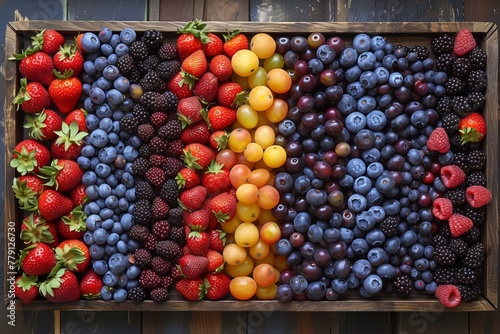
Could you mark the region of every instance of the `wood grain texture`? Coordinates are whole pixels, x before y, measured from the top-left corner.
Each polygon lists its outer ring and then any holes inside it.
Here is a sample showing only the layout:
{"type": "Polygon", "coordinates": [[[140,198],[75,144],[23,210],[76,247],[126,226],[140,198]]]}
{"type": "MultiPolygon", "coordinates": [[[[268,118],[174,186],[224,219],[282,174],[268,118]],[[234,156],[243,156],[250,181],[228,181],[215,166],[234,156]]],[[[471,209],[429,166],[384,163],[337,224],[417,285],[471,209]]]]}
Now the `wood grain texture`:
{"type": "Polygon", "coordinates": [[[67,0],[68,16],[68,20],[138,20],[143,21],[147,19],[147,0],[136,0],[124,2],[119,0],[110,0],[106,1],[92,0],[83,1],[67,0]]]}
{"type": "Polygon", "coordinates": [[[139,333],[141,329],[141,316],[140,312],[125,312],[117,310],[116,311],[108,312],[104,315],[98,311],[86,310],[82,310],[78,311],[61,311],[60,326],[62,333],[90,333],[104,329],[113,329],[113,332],[127,334],[139,333]]]}
{"type": "Polygon", "coordinates": [[[334,20],[334,9],[335,1],[301,0],[254,0],[250,2],[250,13],[251,21],[258,22],[294,22],[305,21],[309,22],[316,21],[330,21],[334,20]]]}
{"type": "MultiPolygon", "coordinates": [[[[457,334],[468,334],[468,314],[466,313],[457,314],[446,312],[443,306],[438,306],[440,307],[429,309],[422,309],[421,311],[400,313],[398,315],[398,321],[394,329],[394,333],[409,334],[429,333],[430,334],[450,333],[457,334]]],[[[482,333],[495,333],[493,332],[486,331],[482,333]]]]}
{"type": "Polygon", "coordinates": [[[269,333],[300,333],[323,334],[327,334],[332,333],[332,326],[336,326],[336,324],[333,320],[333,313],[325,312],[303,312],[290,316],[290,314],[285,312],[264,312],[254,311],[247,313],[248,333],[262,334],[269,333]]]}
{"type": "Polygon", "coordinates": [[[185,1],[165,0],[160,0],[159,20],[164,21],[191,21],[195,19],[201,19],[205,21],[213,20],[230,21],[249,21],[249,7],[248,0],[239,1],[219,0],[189,0],[185,1]]]}

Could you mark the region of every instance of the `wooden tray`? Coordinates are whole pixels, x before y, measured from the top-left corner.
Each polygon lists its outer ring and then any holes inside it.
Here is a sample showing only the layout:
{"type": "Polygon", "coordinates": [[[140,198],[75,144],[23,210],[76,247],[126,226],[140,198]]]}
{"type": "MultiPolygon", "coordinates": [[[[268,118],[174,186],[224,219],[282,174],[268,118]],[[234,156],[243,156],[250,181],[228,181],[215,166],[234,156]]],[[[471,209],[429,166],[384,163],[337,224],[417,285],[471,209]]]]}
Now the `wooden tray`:
{"type": "MultiPolygon", "coordinates": [[[[356,33],[381,34],[394,44],[430,46],[431,40],[438,35],[445,33],[454,34],[463,27],[472,31],[479,44],[488,56],[487,68],[488,84],[484,114],[488,127],[485,149],[488,158],[486,167],[487,187],[492,191],[493,201],[488,205],[487,218],[482,233],[483,241],[486,247],[486,257],[482,279],[482,294],[478,300],[471,302],[463,302],[452,311],[484,311],[495,310],[498,304],[498,169],[496,165],[498,158],[498,33],[496,24],[485,22],[443,23],[428,22],[412,23],[367,23],[319,22],[267,23],[230,21],[232,22],[206,22],[213,33],[221,33],[238,28],[249,35],[259,32],[266,32],[275,36],[300,34],[307,35],[312,32],[321,32],[327,35],[338,35],[346,37],[347,44],[356,33]]],[[[82,300],[74,303],[54,304],[47,301],[37,301],[31,305],[15,301],[15,308],[21,310],[91,310],[116,311],[120,310],[137,311],[286,311],[290,312],[315,311],[441,311],[445,310],[437,299],[431,297],[416,295],[406,299],[382,294],[375,299],[362,299],[354,293],[337,301],[294,301],[286,304],[275,301],[238,301],[231,299],[216,301],[187,302],[174,292],[170,300],[163,303],[156,303],[151,301],[118,303],[107,301],[90,301],[82,300]]],[[[17,256],[20,243],[18,239],[22,214],[18,208],[11,186],[15,173],[9,165],[15,145],[25,135],[22,128],[22,113],[16,113],[12,101],[18,90],[19,80],[16,62],[5,60],[6,98],[4,102],[6,155],[5,160],[5,211],[4,234],[5,261],[4,268],[4,301],[7,306],[10,302],[8,280],[13,270],[9,267],[12,261],[12,235],[16,237],[16,251],[13,255],[17,256]]],[[[185,26],[186,22],[149,22],[67,21],[21,21],[9,23],[6,30],[6,41],[5,45],[6,59],[13,53],[18,53],[30,44],[30,38],[34,33],[43,29],[56,29],[65,35],[69,42],[78,32],[97,31],[104,27],[110,27],[114,32],[130,26],[140,32],[149,29],[156,29],[164,32],[165,39],[174,41],[177,35],[177,29],[185,26]]]]}

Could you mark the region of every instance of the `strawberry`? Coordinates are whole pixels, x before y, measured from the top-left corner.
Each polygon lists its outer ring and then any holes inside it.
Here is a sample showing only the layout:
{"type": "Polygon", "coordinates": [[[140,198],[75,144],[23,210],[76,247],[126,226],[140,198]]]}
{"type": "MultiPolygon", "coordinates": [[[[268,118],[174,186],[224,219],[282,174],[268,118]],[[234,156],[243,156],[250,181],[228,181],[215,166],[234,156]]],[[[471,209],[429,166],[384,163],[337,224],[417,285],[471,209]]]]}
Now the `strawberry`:
{"type": "Polygon", "coordinates": [[[184,254],[179,260],[178,267],[184,277],[189,278],[195,278],[203,275],[206,271],[206,266],[209,260],[204,256],[189,254],[184,254]]]}
{"type": "Polygon", "coordinates": [[[463,170],[459,167],[455,165],[448,165],[441,168],[440,173],[441,179],[443,183],[447,188],[452,189],[450,188],[455,188],[463,184],[466,175],[465,174],[463,170]]]}
{"type": "Polygon", "coordinates": [[[439,198],[436,198],[433,203],[432,214],[433,212],[434,218],[435,217],[440,220],[446,220],[450,218],[453,213],[453,206],[452,202],[448,199],[443,197],[439,198]]]}
{"type": "MultiPolygon", "coordinates": [[[[192,230],[187,236],[186,243],[188,247],[191,254],[197,255],[206,256],[209,248],[209,234],[205,231],[196,231],[192,230]]],[[[207,221],[208,224],[208,218],[207,221]]]]}
{"type": "Polygon", "coordinates": [[[58,233],[62,238],[67,239],[82,239],[86,229],[86,220],[87,216],[83,211],[81,206],[77,206],[72,210],[70,214],[63,216],[59,221],[57,227],[58,233]]]}
{"type": "Polygon", "coordinates": [[[208,31],[207,36],[209,40],[208,42],[204,43],[204,51],[206,55],[211,57],[222,54],[224,52],[223,47],[223,42],[221,38],[215,34],[209,32],[208,31]]]}
{"type": "Polygon", "coordinates": [[[37,243],[43,243],[47,244],[51,248],[55,247],[59,242],[57,233],[57,229],[55,223],[51,221],[47,221],[41,218],[37,215],[32,213],[27,217],[23,219],[21,226],[21,230],[20,237],[26,245],[37,243]]]}
{"type": "Polygon", "coordinates": [[[55,54],[64,43],[65,39],[63,35],[57,31],[48,29],[48,30],[43,29],[34,36],[30,38],[34,41],[32,41],[32,46],[34,50],[38,51],[42,51],[50,55],[55,54]]]}
{"type": "Polygon", "coordinates": [[[80,293],[81,293],[84,299],[100,299],[101,294],[101,290],[103,286],[103,283],[101,278],[94,270],[90,269],[85,274],[81,280],[79,285],[80,289],[80,293]]]}
{"type": "Polygon", "coordinates": [[[63,159],[76,160],[80,154],[83,142],[83,139],[89,134],[86,132],[81,132],[79,131],[77,122],[74,122],[69,125],[63,122],[62,125],[61,131],[55,131],[58,137],[52,141],[51,147],[52,157],[55,159],[63,159]]]}
{"type": "Polygon", "coordinates": [[[75,35],[75,44],[76,44],[78,49],[81,53],[85,53],[84,49],[82,45],[82,40],[84,33],[78,33],[76,37],[75,35]]]}
{"type": "Polygon", "coordinates": [[[203,50],[204,46],[204,43],[208,43],[210,40],[207,35],[207,30],[206,25],[199,20],[189,22],[184,28],[178,30],[179,36],[176,41],[176,46],[180,59],[182,60],[186,59],[189,55],[198,50],[203,50]]]}
{"type": "Polygon", "coordinates": [[[235,195],[228,192],[224,192],[214,197],[210,203],[210,209],[212,213],[217,219],[221,223],[231,220],[235,216],[236,212],[236,199],[235,195]]]}
{"type": "Polygon", "coordinates": [[[240,29],[232,31],[227,31],[223,36],[225,40],[223,47],[225,53],[230,59],[238,51],[242,49],[248,49],[248,40],[246,36],[242,34],[240,29]]]}
{"type": "Polygon", "coordinates": [[[195,84],[193,90],[194,94],[204,101],[206,103],[213,102],[217,95],[218,83],[218,79],[214,74],[210,72],[206,72],[195,84]]]}
{"type": "Polygon", "coordinates": [[[200,179],[197,173],[192,169],[187,167],[183,167],[178,173],[175,178],[176,181],[179,188],[180,189],[189,189],[196,186],[200,185],[201,183],[200,179]]]}
{"type": "Polygon", "coordinates": [[[226,241],[226,232],[217,229],[214,229],[210,230],[210,239],[209,248],[218,252],[222,252],[224,248],[226,241]]]}
{"type": "Polygon", "coordinates": [[[231,184],[229,176],[229,170],[222,164],[212,161],[208,168],[202,176],[201,183],[207,190],[207,196],[214,196],[218,194],[223,192],[227,192],[230,188],[231,184]]]}
{"type": "Polygon", "coordinates": [[[224,258],[221,252],[216,251],[212,249],[208,249],[206,257],[207,257],[208,261],[208,263],[206,268],[208,272],[219,272],[223,269],[224,265],[224,258]]]}
{"type": "Polygon", "coordinates": [[[210,135],[211,133],[209,128],[206,122],[201,121],[196,123],[188,125],[183,130],[180,137],[183,143],[186,144],[196,143],[203,144],[208,144],[210,139],[210,135]]]}
{"type": "Polygon", "coordinates": [[[470,205],[474,208],[478,208],[483,206],[487,204],[491,201],[492,197],[492,195],[490,191],[486,188],[482,186],[476,185],[472,185],[474,186],[469,186],[466,190],[466,199],[469,204],[470,205]]]}
{"type": "Polygon", "coordinates": [[[187,218],[185,220],[185,224],[187,224],[192,230],[197,231],[202,231],[207,229],[209,221],[210,212],[206,209],[200,209],[188,214],[187,218]]]}
{"type": "Polygon", "coordinates": [[[186,190],[181,193],[179,200],[181,202],[181,206],[188,210],[196,210],[200,209],[206,196],[207,190],[201,186],[197,186],[186,190]]]}
{"type": "Polygon", "coordinates": [[[236,121],[236,110],[232,108],[216,105],[209,109],[207,115],[207,119],[210,125],[214,131],[222,130],[228,127],[236,121]]]}
{"type": "Polygon", "coordinates": [[[203,278],[197,277],[192,279],[186,278],[181,279],[176,283],[175,288],[184,298],[190,301],[196,301],[204,299],[204,283],[203,278]]]}
{"type": "Polygon", "coordinates": [[[36,276],[27,275],[23,272],[22,276],[17,277],[15,281],[14,292],[16,297],[24,303],[28,304],[34,301],[37,297],[39,292],[38,283],[38,277],[36,276]]]}
{"type": "Polygon", "coordinates": [[[476,47],[476,42],[470,30],[466,29],[461,29],[457,34],[454,44],[453,51],[457,56],[463,56],[470,52],[471,51],[476,47]]]}
{"type": "Polygon", "coordinates": [[[229,291],[229,287],[231,279],[227,274],[223,273],[210,273],[205,276],[204,282],[206,291],[206,298],[210,300],[219,300],[226,296],[229,291]]]}
{"type": "Polygon", "coordinates": [[[54,159],[50,166],[45,166],[40,169],[41,177],[48,181],[44,184],[47,186],[63,192],[71,190],[79,184],[83,175],[83,171],[80,167],[76,162],[76,161],[64,159],[54,159]]]}
{"type": "Polygon", "coordinates": [[[61,113],[66,114],[73,110],[76,104],[79,100],[82,92],[82,84],[78,78],[73,76],[73,70],[66,70],[63,75],[56,71],[55,72],[57,78],[52,81],[49,86],[48,92],[50,97],[52,101],[61,113]]]}
{"type": "Polygon", "coordinates": [[[183,127],[187,125],[195,123],[199,121],[203,118],[201,111],[204,109],[198,97],[194,96],[190,96],[192,97],[183,98],[179,100],[177,109],[178,113],[178,117],[183,127]]]}
{"type": "Polygon", "coordinates": [[[51,159],[51,155],[49,150],[43,145],[39,142],[31,139],[27,139],[22,141],[15,146],[13,154],[13,158],[10,162],[10,166],[16,169],[21,175],[25,175],[31,172],[38,173],[40,168],[50,163],[51,159]]]}
{"type": "Polygon", "coordinates": [[[186,81],[185,83],[183,73],[184,72],[180,71],[175,75],[168,81],[167,86],[168,90],[172,92],[180,99],[186,98],[194,95],[194,93],[191,88],[186,81]]]}
{"type": "Polygon", "coordinates": [[[45,243],[34,243],[25,248],[20,252],[19,261],[20,266],[26,275],[31,275],[35,276],[44,275],[50,273],[52,269],[56,266],[57,262],[54,251],[45,243]]]}
{"type": "Polygon", "coordinates": [[[19,110],[19,106],[25,113],[36,113],[41,112],[44,108],[48,108],[51,104],[51,101],[48,92],[44,86],[38,82],[33,82],[27,83],[26,78],[20,78],[20,84],[21,86],[17,95],[13,98],[13,103],[17,105],[17,110],[19,110]]]}
{"type": "Polygon", "coordinates": [[[209,64],[209,70],[217,77],[220,82],[224,82],[230,78],[233,72],[232,68],[231,61],[227,55],[221,54],[223,55],[218,55],[213,58],[212,59],[209,64]]]}
{"type": "Polygon", "coordinates": [[[71,271],[78,272],[84,272],[88,267],[90,263],[90,255],[89,250],[86,244],[82,241],[78,239],[69,239],[63,241],[55,248],[56,258],[63,266],[67,268],[71,271]]]}
{"type": "Polygon", "coordinates": [[[83,70],[84,58],[81,52],[77,48],[76,44],[72,44],[70,45],[66,44],[61,46],[57,53],[54,55],[53,60],[54,66],[56,70],[63,73],[68,70],[72,70],[74,76],[78,78],[81,74],[83,70]]]}
{"type": "Polygon", "coordinates": [[[81,296],[78,280],[74,273],[69,270],[65,268],[61,268],[53,275],[49,276],[47,280],[41,283],[39,288],[42,295],[48,300],[52,302],[57,303],[77,301],[81,296]]]}
{"type": "Polygon", "coordinates": [[[458,237],[462,235],[472,228],[474,224],[473,223],[471,219],[465,216],[458,214],[453,214],[449,219],[449,226],[451,234],[454,237],[458,237]]]}
{"type": "Polygon", "coordinates": [[[28,135],[32,138],[40,141],[45,140],[51,140],[57,137],[56,131],[60,131],[62,127],[62,118],[54,110],[46,109],[32,116],[28,115],[26,123],[24,124],[24,128],[29,130],[28,135]]]}
{"type": "Polygon", "coordinates": [[[244,103],[247,98],[247,93],[242,88],[240,84],[235,82],[227,82],[219,85],[217,92],[217,98],[220,104],[225,107],[236,108],[244,103]]]}
{"type": "Polygon", "coordinates": [[[19,178],[14,178],[12,187],[14,192],[14,194],[18,201],[19,206],[22,210],[29,211],[33,211],[37,210],[38,205],[37,204],[38,197],[45,188],[42,180],[37,176],[33,175],[30,174],[26,175],[17,177],[19,178]]]}
{"type": "Polygon", "coordinates": [[[460,304],[461,300],[461,295],[459,290],[456,285],[447,284],[439,285],[436,290],[435,293],[436,296],[445,307],[450,308],[456,307],[460,304]]]}
{"type": "Polygon", "coordinates": [[[427,144],[428,149],[432,150],[433,151],[437,151],[440,153],[445,153],[449,151],[450,147],[449,139],[448,135],[444,129],[442,128],[435,128],[430,135],[428,139],[427,144]]]}
{"type": "Polygon", "coordinates": [[[52,189],[47,189],[41,193],[38,203],[38,207],[41,217],[47,220],[56,220],[65,215],[69,214],[73,208],[73,204],[71,200],[57,191],[52,189]]]}
{"type": "Polygon", "coordinates": [[[218,151],[224,150],[226,147],[228,141],[229,135],[228,131],[222,130],[217,130],[212,133],[209,140],[211,147],[218,151]]]}
{"type": "Polygon", "coordinates": [[[210,148],[202,144],[196,143],[192,143],[184,147],[182,159],[187,167],[197,169],[203,169],[207,168],[213,159],[215,159],[215,155],[214,151],[210,148]]]}
{"type": "Polygon", "coordinates": [[[194,83],[194,80],[198,79],[207,71],[208,67],[207,59],[203,50],[197,50],[190,55],[185,59],[181,62],[181,68],[188,76],[184,76],[186,81],[189,76],[193,81],[188,82],[192,87],[194,83]]]}
{"type": "Polygon", "coordinates": [[[485,120],[484,120],[483,116],[478,113],[472,113],[460,120],[459,127],[459,131],[461,136],[461,140],[462,144],[469,142],[478,142],[482,141],[485,137],[487,129],[485,120]]]}
{"type": "Polygon", "coordinates": [[[82,206],[86,203],[87,198],[86,193],[86,186],[82,183],[80,183],[72,189],[70,193],[70,197],[73,203],[73,207],[82,206]]]}
{"type": "Polygon", "coordinates": [[[71,123],[76,122],[77,122],[79,131],[84,132],[88,131],[88,129],[86,123],[86,118],[87,112],[84,108],[80,108],[72,111],[67,114],[64,120],[64,123],[71,125],[71,123]]]}
{"type": "Polygon", "coordinates": [[[43,52],[37,52],[33,50],[29,49],[20,54],[15,54],[8,60],[21,60],[19,66],[19,70],[22,76],[26,78],[29,82],[30,81],[38,82],[44,86],[48,87],[55,78],[53,71],[54,70],[52,58],[47,54],[43,52]]]}

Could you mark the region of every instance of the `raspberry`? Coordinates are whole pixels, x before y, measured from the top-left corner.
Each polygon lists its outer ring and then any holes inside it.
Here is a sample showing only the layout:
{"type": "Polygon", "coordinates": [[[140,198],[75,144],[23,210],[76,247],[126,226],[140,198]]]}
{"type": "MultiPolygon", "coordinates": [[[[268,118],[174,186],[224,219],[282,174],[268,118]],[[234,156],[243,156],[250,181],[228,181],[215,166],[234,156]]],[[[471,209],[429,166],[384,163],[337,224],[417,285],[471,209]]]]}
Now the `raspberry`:
{"type": "Polygon", "coordinates": [[[476,46],[476,42],[471,32],[467,29],[461,29],[457,34],[456,38],[455,39],[454,46],[453,50],[456,55],[461,56],[462,56],[468,53],[473,50],[476,46]]]}
{"type": "Polygon", "coordinates": [[[433,151],[437,151],[440,153],[445,153],[449,151],[450,147],[450,145],[448,135],[445,130],[446,129],[440,128],[435,128],[432,133],[431,133],[427,142],[427,148],[433,151]]]}
{"type": "Polygon", "coordinates": [[[440,173],[441,179],[444,185],[448,188],[456,188],[460,186],[464,181],[466,176],[462,169],[455,165],[449,165],[441,168],[440,173]]]}
{"type": "Polygon", "coordinates": [[[446,220],[450,218],[452,216],[453,212],[453,205],[451,201],[449,199],[445,198],[437,198],[434,202],[432,212],[435,217],[440,220],[446,220]]]}
{"type": "Polygon", "coordinates": [[[436,296],[444,306],[448,308],[452,308],[457,306],[459,305],[461,301],[461,297],[460,292],[457,287],[457,286],[449,284],[444,284],[446,285],[441,285],[436,289],[435,294],[436,296]]]}
{"type": "Polygon", "coordinates": [[[473,224],[472,220],[469,218],[465,216],[458,214],[453,214],[449,219],[449,223],[450,231],[453,237],[457,237],[465,233],[472,228],[473,224]]]}
{"type": "Polygon", "coordinates": [[[474,185],[469,187],[466,190],[466,199],[469,204],[474,208],[478,208],[483,206],[487,204],[491,201],[492,197],[491,192],[486,188],[482,186],[474,185]]]}

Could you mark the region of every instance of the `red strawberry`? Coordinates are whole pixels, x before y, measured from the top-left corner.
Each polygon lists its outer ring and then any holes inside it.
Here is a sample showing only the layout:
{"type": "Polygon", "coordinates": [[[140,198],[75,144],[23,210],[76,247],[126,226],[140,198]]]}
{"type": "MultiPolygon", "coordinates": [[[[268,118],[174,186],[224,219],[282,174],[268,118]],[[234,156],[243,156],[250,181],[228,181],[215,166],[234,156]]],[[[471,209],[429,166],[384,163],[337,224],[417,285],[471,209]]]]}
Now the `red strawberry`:
{"type": "Polygon", "coordinates": [[[26,78],[21,78],[20,81],[21,86],[18,93],[12,102],[17,105],[17,109],[18,111],[20,106],[22,110],[27,113],[36,113],[41,112],[44,108],[48,108],[51,104],[51,101],[48,92],[44,86],[38,82],[33,82],[27,83],[26,78]]]}
{"type": "Polygon", "coordinates": [[[204,46],[203,45],[204,43],[208,43],[210,40],[207,35],[207,31],[206,24],[201,22],[200,20],[190,21],[185,27],[177,30],[181,35],[177,38],[176,42],[176,46],[180,59],[183,60],[191,54],[197,50],[202,50],[204,46]]]}
{"type": "Polygon", "coordinates": [[[38,197],[45,188],[42,179],[35,175],[27,174],[13,179],[13,183],[12,187],[16,198],[17,198],[19,206],[22,210],[31,211],[37,210],[37,203],[38,197]]]}
{"type": "Polygon", "coordinates": [[[62,74],[55,72],[57,78],[51,82],[48,91],[51,99],[60,112],[66,114],[72,110],[73,110],[76,104],[79,100],[82,92],[82,84],[78,78],[73,76],[73,70],[67,70],[62,74]]]}
{"type": "Polygon", "coordinates": [[[71,123],[76,122],[77,122],[79,131],[85,131],[85,133],[88,129],[85,121],[86,119],[87,112],[84,108],[80,108],[75,110],[74,110],[67,114],[64,120],[64,123],[71,125],[71,123]]]}
{"type": "Polygon", "coordinates": [[[73,203],[73,207],[82,206],[85,204],[87,198],[86,195],[86,187],[83,183],[79,183],[77,186],[72,189],[70,193],[70,197],[73,203]]]}
{"type": "Polygon", "coordinates": [[[486,188],[482,186],[476,185],[472,185],[474,186],[469,186],[466,190],[466,199],[469,204],[474,208],[478,208],[483,206],[487,204],[491,201],[492,197],[492,195],[490,191],[486,188]]]}
{"type": "Polygon", "coordinates": [[[199,122],[186,126],[183,130],[181,134],[181,139],[184,144],[198,143],[203,144],[208,144],[210,139],[210,135],[211,133],[209,128],[206,122],[200,121],[199,122]]]}
{"type": "Polygon", "coordinates": [[[42,192],[39,198],[38,207],[41,217],[48,220],[56,220],[65,215],[69,214],[73,208],[73,204],[71,200],[57,191],[52,189],[49,189],[42,192]]]}
{"type": "Polygon", "coordinates": [[[195,95],[202,99],[206,103],[214,101],[217,95],[218,83],[218,79],[214,74],[210,72],[206,72],[195,84],[193,90],[195,95]]]}
{"type": "Polygon", "coordinates": [[[228,141],[229,135],[225,130],[218,130],[213,132],[210,136],[210,145],[215,149],[218,151],[225,149],[228,141]]]}
{"type": "Polygon", "coordinates": [[[16,297],[24,303],[28,304],[34,301],[37,297],[39,292],[38,283],[38,277],[36,276],[27,275],[24,273],[15,280],[15,288],[14,292],[16,297]]]}
{"type": "Polygon", "coordinates": [[[81,280],[79,285],[81,293],[84,299],[99,299],[101,295],[101,290],[103,286],[103,283],[101,278],[95,271],[91,269],[91,270],[87,271],[81,280]]]}
{"type": "Polygon", "coordinates": [[[428,149],[432,150],[433,151],[437,151],[440,153],[445,153],[449,151],[450,147],[449,139],[448,135],[444,129],[442,128],[435,128],[430,135],[427,144],[428,149]]]}
{"type": "Polygon", "coordinates": [[[210,241],[209,248],[218,252],[222,252],[224,248],[226,241],[226,232],[217,229],[214,229],[210,230],[210,241]]]}
{"type": "Polygon", "coordinates": [[[196,186],[200,185],[201,183],[200,179],[197,173],[193,169],[186,167],[185,167],[179,171],[175,179],[180,190],[181,189],[189,189],[196,186]]]}
{"type": "Polygon", "coordinates": [[[48,29],[48,30],[43,29],[34,36],[32,38],[32,46],[34,50],[38,51],[42,51],[50,55],[55,54],[64,43],[65,39],[63,35],[57,31],[48,29]]]}
{"type": "Polygon", "coordinates": [[[461,29],[457,34],[457,35],[455,39],[453,51],[457,56],[463,56],[473,50],[476,46],[476,42],[470,30],[466,29],[461,29]]]}
{"type": "Polygon", "coordinates": [[[29,136],[37,140],[51,140],[57,137],[56,131],[60,131],[62,127],[62,119],[59,114],[54,111],[49,109],[45,109],[39,113],[32,116],[28,115],[26,122],[23,127],[29,130],[29,136]]]}
{"type": "Polygon", "coordinates": [[[210,203],[210,207],[212,214],[216,217],[219,222],[223,223],[230,220],[235,216],[236,212],[236,199],[235,195],[228,192],[224,192],[214,197],[210,203]]]}
{"type": "Polygon", "coordinates": [[[22,221],[20,237],[26,245],[37,243],[43,243],[47,244],[51,248],[55,247],[59,242],[56,226],[54,222],[50,221],[46,221],[37,215],[32,213],[22,221]]]}
{"type": "Polygon", "coordinates": [[[448,199],[443,197],[439,198],[436,198],[433,203],[433,207],[432,212],[434,216],[435,217],[440,220],[446,220],[450,218],[453,213],[453,206],[452,202],[448,199]]]}
{"type": "Polygon", "coordinates": [[[482,141],[485,137],[487,129],[485,120],[484,120],[483,116],[478,113],[472,113],[460,120],[459,127],[459,131],[461,136],[461,140],[463,144],[470,142],[478,142],[482,141]]]}
{"type": "Polygon", "coordinates": [[[67,267],[70,271],[79,272],[83,272],[89,267],[90,261],[90,255],[89,250],[86,244],[82,241],[78,239],[69,239],[61,242],[55,249],[56,259],[61,262],[64,267],[67,267]]]}
{"type": "MultiPolygon", "coordinates": [[[[191,254],[203,256],[206,256],[209,248],[209,234],[205,231],[196,231],[192,230],[187,236],[187,240],[186,243],[189,249],[191,254]]],[[[208,218],[207,221],[208,223],[208,218]]]]}
{"type": "Polygon", "coordinates": [[[204,50],[206,55],[211,57],[214,56],[219,55],[223,53],[223,43],[222,39],[218,36],[208,31],[207,36],[209,40],[208,42],[204,43],[204,50]]]}
{"type": "Polygon", "coordinates": [[[226,55],[230,58],[238,51],[242,49],[248,49],[248,40],[246,36],[240,33],[242,31],[239,29],[233,31],[229,31],[225,34],[223,34],[225,41],[223,48],[226,55]]]}
{"type": "Polygon", "coordinates": [[[27,139],[22,141],[15,146],[13,154],[13,158],[10,163],[11,167],[16,169],[21,175],[24,175],[31,172],[38,173],[39,169],[44,166],[50,163],[51,159],[51,155],[48,149],[43,145],[39,142],[31,139],[27,139]]]}
{"type": "Polygon", "coordinates": [[[246,92],[244,92],[240,84],[235,82],[228,82],[220,85],[217,91],[217,98],[221,105],[227,107],[236,108],[241,105],[242,105],[244,101],[247,97],[246,92]]]}
{"type": "Polygon", "coordinates": [[[446,284],[444,285],[439,285],[436,290],[435,293],[436,296],[444,306],[448,308],[452,308],[458,306],[461,301],[461,295],[459,290],[456,285],[446,284]]]}
{"type": "Polygon", "coordinates": [[[441,179],[443,183],[447,188],[452,189],[450,188],[455,188],[463,184],[466,175],[462,169],[455,165],[448,165],[441,168],[440,173],[441,179]]]}
{"type": "Polygon", "coordinates": [[[66,45],[61,46],[57,53],[54,55],[53,60],[55,69],[62,73],[68,70],[72,70],[74,77],[79,77],[83,70],[84,58],[80,51],[77,48],[76,44],[66,45]]]}
{"type": "Polygon", "coordinates": [[[78,164],[74,160],[60,159],[53,159],[51,166],[45,166],[40,169],[41,177],[48,181],[44,184],[55,189],[63,192],[71,190],[79,184],[83,175],[83,171],[78,164]]]}
{"type": "Polygon", "coordinates": [[[210,300],[219,300],[226,296],[229,291],[229,287],[231,279],[227,274],[223,273],[210,273],[205,276],[205,280],[206,298],[210,300]]]}
{"type": "Polygon", "coordinates": [[[202,144],[196,143],[192,143],[184,147],[182,159],[187,167],[197,169],[203,169],[207,168],[216,155],[212,149],[202,144]]]}
{"type": "Polygon", "coordinates": [[[40,293],[48,300],[52,302],[57,303],[77,301],[81,296],[78,280],[74,273],[65,268],[61,268],[53,276],[49,276],[49,278],[45,281],[40,284],[40,293]]]}
{"type": "Polygon", "coordinates": [[[201,186],[197,186],[186,190],[182,192],[179,199],[183,206],[188,210],[196,210],[200,209],[206,196],[207,190],[201,186]]]}
{"type": "Polygon", "coordinates": [[[54,252],[47,244],[43,243],[35,243],[21,250],[19,260],[20,266],[26,275],[31,275],[35,276],[44,275],[50,273],[52,269],[56,266],[57,262],[56,257],[54,252]]]}
{"type": "Polygon", "coordinates": [[[207,119],[210,125],[214,131],[223,130],[232,124],[236,121],[236,110],[232,108],[217,105],[210,108],[207,114],[207,119]]]}
{"type": "Polygon", "coordinates": [[[472,228],[474,224],[473,223],[471,219],[465,216],[458,214],[453,214],[449,219],[449,226],[451,234],[454,237],[458,237],[463,234],[465,233],[472,228]]]}
{"type": "Polygon", "coordinates": [[[203,107],[198,97],[194,96],[190,96],[192,97],[183,98],[179,100],[177,109],[178,113],[178,117],[181,122],[183,127],[187,125],[195,123],[199,121],[203,118],[202,113],[203,107]]]}
{"type": "Polygon", "coordinates": [[[229,190],[231,186],[229,175],[229,170],[222,164],[213,161],[208,168],[202,176],[201,182],[203,186],[207,189],[207,196],[214,196],[220,193],[225,192],[229,190]]]}
{"type": "Polygon", "coordinates": [[[210,72],[211,72],[217,77],[220,82],[224,82],[230,78],[233,72],[231,64],[231,62],[228,56],[224,55],[217,55],[210,61],[209,68],[210,72]]]}
{"type": "Polygon", "coordinates": [[[9,58],[11,60],[21,60],[19,66],[19,70],[22,76],[26,78],[29,82],[30,81],[38,82],[47,87],[55,78],[53,71],[54,70],[52,58],[47,54],[43,52],[36,52],[32,50],[28,49],[21,54],[16,54],[9,58]]]}
{"type": "Polygon", "coordinates": [[[185,82],[184,81],[183,72],[179,71],[176,75],[169,80],[167,86],[168,90],[172,92],[180,99],[186,98],[194,95],[194,93],[189,85],[185,82]]]}
{"type": "Polygon", "coordinates": [[[178,268],[181,272],[186,278],[195,278],[203,275],[206,271],[206,266],[209,260],[204,256],[189,254],[184,254],[179,260],[178,268]]]}
{"type": "Polygon", "coordinates": [[[208,261],[208,263],[206,268],[208,272],[219,272],[223,269],[224,265],[224,258],[221,252],[216,251],[212,249],[208,249],[206,257],[207,257],[208,261]]]}
{"type": "MultiPolygon", "coordinates": [[[[181,62],[181,67],[184,72],[188,74],[195,80],[199,79],[208,69],[208,65],[205,54],[203,50],[197,50],[190,55],[185,59],[181,62]]],[[[194,84],[194,80],[192,83],[194,84]]]]}
{"type": "Polygon", "coordinates": [[[57,228],[59,234],[62,238],[67,239],[82,239],[86,229],[86,220],[87,216],[83,211],[81,206],[77,206],[72,210],[70,214],[64,216],[59,220],[57,228]]]}
{"type": "Polygon", "coordinates": [[[61,130],[55,133],[59,136],[52,142],[51,147],[52,157],[55,159],[63,159],[76,160],[80,154],[82,146],[83,140],[88,134],[87,132],[81,132],[79,131],[77,122],[74,122],[69,125],[63,122],[61,130]]]}
{"type": "Polygon", "coordinates": [[[188,214],[187,218],[185,220],[185,224],[187,224],[192,230],[197,231],[202,231],[207,229],[209,221],[210,212],[206,209],[200,209],[188,214]]]}
{"type": "Polygon", "coordinates": [[[191,279],[185,278],[180,280],[176,283],[175,288],[184,298],[190,301],[196,301],[204,299],[204,282],[202,277],[198,277],[191,279]]]}

